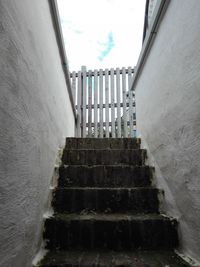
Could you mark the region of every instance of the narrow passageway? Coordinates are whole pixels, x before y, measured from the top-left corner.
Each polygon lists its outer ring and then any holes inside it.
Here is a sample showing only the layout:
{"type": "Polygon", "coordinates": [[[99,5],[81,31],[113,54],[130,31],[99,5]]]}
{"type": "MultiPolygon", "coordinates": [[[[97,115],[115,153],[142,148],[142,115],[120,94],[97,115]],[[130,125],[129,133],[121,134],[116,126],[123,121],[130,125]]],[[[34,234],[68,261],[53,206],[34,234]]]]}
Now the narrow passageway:
{"type": "Polygon", "coordinates": [[[140,139],[130,138],[99,139],[95,138],[67,138],[66,145],[62,157],[62,163],[59,170],[58,187],[54,190],[52,203],[54,210],[54,216],[46,219],[44,237],[46,241],[46,247],[49,251],[44,260],[40,263],[39,267],[65,267],[69,266],[78,267],[102,266],[147,267],[182,267],[189,266],[174,254],[173,249],[178,245],[177,220],[159,214],[159,196],[162,192],[152,186],[153,171],[150,166],[145,165],[146,151],[140,148],[140,139]]]}

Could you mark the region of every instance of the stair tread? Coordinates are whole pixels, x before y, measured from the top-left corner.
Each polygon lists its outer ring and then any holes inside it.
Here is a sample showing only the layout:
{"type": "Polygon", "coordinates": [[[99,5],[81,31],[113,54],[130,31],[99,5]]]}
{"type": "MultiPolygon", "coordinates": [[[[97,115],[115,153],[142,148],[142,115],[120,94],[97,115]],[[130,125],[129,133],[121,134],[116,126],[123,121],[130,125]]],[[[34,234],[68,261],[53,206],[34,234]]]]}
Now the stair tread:
{"type": "Polygon", "coordinates": [[[82,164],[75,164],[77,165],[65,164],[61,165],[61,167],[66,168],[70,167],[71,168],[81,168],[79,167],[83,168],[84,167],[90,169],[99,167],[104,168],[110,167],[113,168],[128,168],[135,169],[148,168],[152,168],[154,167],[150,167],[147,165],[143,165],[137,166],[129,164],[121,164],[119,163],[118,165],[110,164],[103,164],[105,165],[97,164],[90,165],[84,164],[86,165],[82,164]]]}
{"type": "Polygon", "coordinates": [[[106,187],[60,187],[54,190],[52,204],[56,212],[79,212],[79,213],[83,210],[92,210],[96,212],[118,213],[131,211],[135,213],[138,212],[149,213],[158,212],[158,197],[159,191],[157,188],[149,187],[145,187],[123,188],[118,187],[114,188],[110,187],[104,188],[106,187]]]}
{"type": "Polygon", "coordinates": [[[62,165],[59,169],[59,174],[60,176],[58,182],[59,186],[73,187],[77,186],[84,187],[121,187],[125,188],[130,187],[137,187],[150,186],[152,181],[153,173],[153,168],[145,165],[139,166],[128,165],[124,164],[125,165],[62,165]]]}
{"type": "Polygon", "coordinates": [[[158,191],[160,190],[154,187],[149,186],[137,187],[93,187],[95,186],[91,187],[87,187],[89,186],[85,187],[76,186],[70,187],[66,187],[62,186],[64,187],[58,187],[54,190],[99,190],[103,191],[104,190],[109,190],[109,191],[111,190],[115,191],[122,190],[126,190],[130,191],[133,190],[137,191],[148,190],[154,190],[158,191]]]}
{"type": "Polygon", "coordinates": [[[112,140],[108,138],[66,138],[66,148],[70,148],[72,147],[76,149],[82,148],[86,148],[87,149],[91,147],[97,149],[106,148],[104,147],[111,149],[118,147],[122,147],[126,148],[133,147],[140,147],[141,141],[139,138],[112,138],[112,140]]]}
{"type": "Polygon", "coordinates": [[[98,140],[96,141],[103,140],[108,140],[110,143],[110,140],[129,140],[127,141],[134,140],[140,140],[140,138],[134,137],[133,136],[130,140],[130,137],[126,137],[120,138],[122,137],[116,137],[111,139],[111,138],[100,137],[96,138],[92,137],[83,137],[85,138],[81,137],[66,137],[66,140],[96,140],[94,141],[98,140]]]}
{"type": "Polygon", "coordinates": [[[146,157],[146,150],[144,149],[86,149],[82,149],[78,150],[70,149],[66,150],[66,148],[63,152],[62,158],[62,162],[65,164],[78,165],[82,164],[85,165],[94,165],[100,164],[98,165],[111,164],[116,165],[121,164],[119,165],[125,164],[140,165],[138,166],[144,165],[146,157]]]}
{"type": "Polygon", "coordinates": [[[103,251],[71,250],[69,251],[62,251],[60,252],[56,251],[52,251],[46,255],[46,257],[42,261],[39,266],[44,267],[79,267],[88,267],[92,266],[101,267],[113,267],[117,266],[124,267],[161,267],[165,266],[176,267],[189,267],[189,265],[185,262],[172,251],[139,251],[141,250],[133,251],[122,251],[118,252],[110,251],[103,251]]]}
{"type": "Polygon", "coordinates": [[[130,152],[135,151],[146,151],[146,149],[138,148],[114,148],[115,149],[111,148],[107,148],[99,149],[91,148],[87,149],[83,148],[79,149],[69,148],[71,149],[67,148],[69,149],[64,149],[64,150],[69,152],[74,151],[78,152],[81,151],[88,151],[86,152],[93,151],[99,152],[104,151],[125,151],[129,152],[130,150],[130,152]]]}
{"type": "Polygon", "coordinates": [[[86,220],[101,221],[99,220],[110,221],[133,220],[137,221],[144,220],[142,221],[146,220],[150,221],[151,220],[159,220],[172,221],[176,222],[176,220],[165,215],[161,214],[152,213],[146,214],[140,214],[142,213],[137,214],[113,213],[112,214],[98,213],[80,214],[74,213],[57,213],[53,215],[55,216],[49,217],[49,219],[56,220],[70,221],[75,220],[82,220],[82,221],[86,220]]]}
{"type": "Polygon", "coordinates": [[[122,137],[116,137],[111,139],[111,138],[100,137],[96,138],[92,137],[66,137],[66,140],[73,140],[82,141],[82,140],[86,141],[90,140],[91,141],[96,141],[98,142],[100,140],[111,142],[111,141],[116,140],[122,141],[127,140],[127,141],[136,140],[140,141],[142,139],[135,137],[126,137],[120,138],[122,137]]]}
{"type": "Polygon", "coordinates": [[[133,249],[161,249],[165,248],[167,249],[177,247],[178,243],[176,229],[177,221],[161,215],[152,214],[144,215],[139,214],[135,215],[124,214],[78,214],[71,213],[69,214],[61,214],[57,214],[53,217],[46,220],[45,227],[46,231],[44,236],[47,241],[47,248],[51,250],[58,249],[63,250],[76,248],[77,249],[85,248],[88,249],[108,249],[112,250],[133,249]]]}

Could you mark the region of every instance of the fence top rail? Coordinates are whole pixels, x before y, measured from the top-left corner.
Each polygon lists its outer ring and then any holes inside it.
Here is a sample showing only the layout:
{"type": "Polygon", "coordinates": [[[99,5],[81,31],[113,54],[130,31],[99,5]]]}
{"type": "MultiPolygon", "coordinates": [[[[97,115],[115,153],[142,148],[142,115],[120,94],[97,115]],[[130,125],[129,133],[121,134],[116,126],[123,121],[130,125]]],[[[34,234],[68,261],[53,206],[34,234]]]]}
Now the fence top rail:
{"type": "MultiPolygon", "coordinates": [[[[86,77],[87,75],[88,77],[90,72],[90,76],[95,76],[94,75],[95,71],[86,71],[86,77]]],[[[131,68],[131,73],[134,73],[135,69],[136,68],[131,68]]],[[[70,74],[70,78],[74,77],[73,76],[74,71],[73,73],[72,71],[70,74]]],[[[101,75],[100,74],[100,70],[97,70],[97,76],[101,75]]],[[[102,70],[102,74],[105,75],[106,71],[101,69],[102,70]]],[[[125,71],[126,74],[128,74],[128,68],[126,68],[125,71]]],[[[109,70],[108,71],[108,75],[112,74],[111,73],[111,69],[109,70]]],[[[78,72],[76,72],[75,71],[75,76],[78,77],[78,72]]],[[[122,68],[119,70],[120,74],[122,74],[122,68]]],[[[117,71],[115,70],[117,69],[114,69],[114,73],[115,75],[117,71]]]]}

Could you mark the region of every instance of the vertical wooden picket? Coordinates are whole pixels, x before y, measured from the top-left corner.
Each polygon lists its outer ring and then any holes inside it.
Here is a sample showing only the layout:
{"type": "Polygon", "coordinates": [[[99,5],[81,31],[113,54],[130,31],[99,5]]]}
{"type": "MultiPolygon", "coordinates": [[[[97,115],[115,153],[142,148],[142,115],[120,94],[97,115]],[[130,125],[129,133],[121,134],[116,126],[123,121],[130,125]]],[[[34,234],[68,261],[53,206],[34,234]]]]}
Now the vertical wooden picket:
{"type": "Polygon", "coordinates": [[[98,119],[97,111],[98,95],[98,81],[97,70],[94,70],[94,137],[97,138],[98,136],[98,129],[97,125],[98,119]]]}
{"type": "Polygon", "coordinates": [[[129,96],[129,114],[130,130],[130,137],[133,137],[133,91],[131,90],[132,76],[132,71],[130,66],[128,69],[128,80],[129,96]]]}
{"type": "Polygon", "coordinates": [[[105,112],[106,128],[106,136],[108,139],[109,135],[109,82],[108,73],[108,69],[105,69],[105,110],[106,108],[105,112]]]}
{"type": "Polygon", "coordinates": [[[103,135],[103,71],[104,70],[100,69],[99,74],[99,87],[100,103],[100,136],[102,139],[103,135]]]}
{"type": "Polygon", "coordinates": [[[121,104],[120,99],[120,71],[118,67],[116,70],[116,82],[117,98],[117,137],[120,138],[121,138],[121,111],[120,102],[121,104]]]}
{"type": "Polygon", "coordinates": [[[86,136],[86,67],[84,66],[82,66],[82,123],[83,127],[82,132],[82,137],[85,138],[86,136]]]}
{"type": "Polygon", "coordinates": [[[82,124],[81,117],[82,117],[81,110],[82,94],[81,90],[82,88],[82,82],[81,71],[79,71],[78,74],[78,91],[77,106],[77,137],[81,137],[81,122],[82,124]]]}
{"type": "Polygon", "coordinates": [[[93,71],[89,70],[88,75],[88,137],[91,137],[92,135],[92,72],[93,71]]]}
{"type": "Polygon", "coordinates": [[[123,92],[122,90],[123,96],[123,137],[127,137],[127,114],[126,101],[127,97],[126,86],[126,71],[124,67],[122,69],[122,88],[123,92]]]}
{"type": "Polygon", "coordinates": [[[114,70],[113,67],[110,71],[110,77],[111,93],[111,129],[112,137],[115,138],[115,105],[114,107],[115,103],[115,98],[114,83],[114,70]]]}

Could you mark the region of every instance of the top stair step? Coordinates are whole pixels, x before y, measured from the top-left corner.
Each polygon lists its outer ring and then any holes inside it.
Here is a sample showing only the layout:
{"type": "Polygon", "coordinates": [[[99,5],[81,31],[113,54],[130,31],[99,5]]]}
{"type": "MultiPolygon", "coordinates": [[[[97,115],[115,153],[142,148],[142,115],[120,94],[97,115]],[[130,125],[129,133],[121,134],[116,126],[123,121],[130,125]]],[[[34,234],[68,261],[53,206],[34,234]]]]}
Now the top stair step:
{"type": "Polygon", "coordinates": [[[66,144],[65,148],[68,149],[139,149],[140,147],[141,140],[137,138],[66,138],[66,144]]]}

